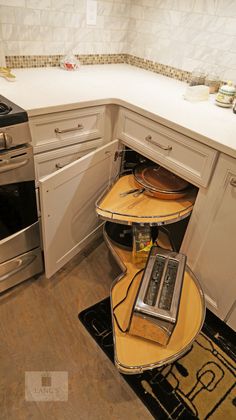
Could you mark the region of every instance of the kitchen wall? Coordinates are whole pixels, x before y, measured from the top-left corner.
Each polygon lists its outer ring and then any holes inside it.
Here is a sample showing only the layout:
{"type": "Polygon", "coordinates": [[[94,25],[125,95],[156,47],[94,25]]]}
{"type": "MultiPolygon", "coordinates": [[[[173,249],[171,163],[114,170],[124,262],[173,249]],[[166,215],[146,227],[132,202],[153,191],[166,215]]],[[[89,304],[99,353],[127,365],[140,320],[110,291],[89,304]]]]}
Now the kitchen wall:
{"type": "Polygon", "coordinates": [[[45,55],[64,54],[70,52],[77,54],[101,54],[120,53],[127,49],[127,33],[129,22],[130,4],[130,0],[97,0],[97,22],[96,26],[86,25],[86,0],[0,0],[0,22],[2,29],[3,44],[6,55],[45,55]]]}
{"type": "Polygon", "coordinates": [[[206,67],[217,66],[221,79],[233,79],[236,83],[236,0],[97,0],[98,8],[97,26],[86,25],[86,0],[0,0],[0,38],[2,33],[3,45],[6,56],[31,55],[62,55],[69,52],[77,54],[118,54],[125,53],[183,70],[190,71],[197,67],[206,67]]]}
{"type": "Polygon", "coordinates": [[[129,53],[147,59],[184,70],[191,71],[196,67],[204,67],[216,66],[220,73],[221,79],[233,79],[236,83],[236,0],[132,0],[128,39],[129,53]]]}

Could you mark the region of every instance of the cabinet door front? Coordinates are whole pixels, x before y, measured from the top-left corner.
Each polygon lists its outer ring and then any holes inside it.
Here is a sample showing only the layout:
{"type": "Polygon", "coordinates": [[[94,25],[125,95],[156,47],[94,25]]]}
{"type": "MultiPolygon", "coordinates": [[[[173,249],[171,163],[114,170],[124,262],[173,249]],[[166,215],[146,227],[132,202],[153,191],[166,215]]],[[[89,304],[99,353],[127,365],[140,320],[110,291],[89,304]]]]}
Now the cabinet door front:
{"type": "Polygon", "coordinates": [[[41,153],[34,156],[36,177],[36,182],[40,179],[48,175],[58,171],[58,170],[79,159],[83,156],[89,153],[102,146],[102,139],[98,139],[86,142],[66,147],[61,148],[56,150],[52,150],[48,152],[41,153]]]}
{"type": "Polygon", "coordinates": [[[222,154],[216,168],[215,174],[208,191],[199,191],[198,196],[190,222],[190,225],[183,245],[181,251],[188,255],[188,262],[193,271],[201,282],[205,295],[208,307],[219,317],[224,320],[226,317],[235,299],[236,293],[236,267],[235,260],[236,238],[236,225],[235,221],[236,209],[236,160],[222,154]],[[201,206],[198,204],[202,202],[201,206]]]}
{"type": "Polygon", "coordinates": [[[97,218],[95,210],[95,201],[112,178],[117,174],[118,169],[118,160],[114,163],[114,156],[118,146],[118,141],[116,140],[89,154],[61,169],[57,173],[47,176],[39,181],[42,224],[43,243],[44,251],[46,276],[49,278],[82,249],[89,238],[91,234],[95,234],[102,222],[97,218]]]}

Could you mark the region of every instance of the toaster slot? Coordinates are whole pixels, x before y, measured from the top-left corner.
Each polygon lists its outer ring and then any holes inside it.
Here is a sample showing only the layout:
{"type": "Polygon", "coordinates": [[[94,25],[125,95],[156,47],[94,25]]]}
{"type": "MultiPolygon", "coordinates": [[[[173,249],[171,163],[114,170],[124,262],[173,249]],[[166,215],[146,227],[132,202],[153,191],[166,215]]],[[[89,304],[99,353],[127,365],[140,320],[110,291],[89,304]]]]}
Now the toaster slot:
{"type": "Polygon", "coordinates": [[[172,300],[174,292],[175,284],[177,275],[178,267],[179,264],[177,260],[169,259],[162,288],[158,306],[161,309],[169,311],[171,307],[172,300]]]}
{"type": "Polygon", "coordinates": [[[161,283],[161,281],[165,265],[166,258],[159,256],[155,257],[155,261],[152,272],[151,276],[147,290],[144,300],[144,303],[149,305],[150,306],[155,306],[157,298],[161,283]]]}

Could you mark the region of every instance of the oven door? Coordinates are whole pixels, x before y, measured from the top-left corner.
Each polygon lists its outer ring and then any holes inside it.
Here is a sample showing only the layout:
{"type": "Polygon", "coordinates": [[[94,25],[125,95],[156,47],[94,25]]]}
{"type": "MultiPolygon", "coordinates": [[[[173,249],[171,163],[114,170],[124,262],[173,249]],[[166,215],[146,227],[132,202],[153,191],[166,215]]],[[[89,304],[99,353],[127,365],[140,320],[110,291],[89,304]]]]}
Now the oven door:
{"type": "MultiPolygon", "coordinates": [[[[37,222],[37,212],[35,190],[33,154],[31,146],[24,146],[0,154],[0,263],[6,261],[15,256],[22,250],[22,239],[27,231],[33,229],[30,227],[37,222]],[[19,242],[19,251],[17,245],[19,242]]],[[[27,247],[31,249],[35,242],[30,234],[29,237],[23,240],[25,243],[23,247],[25,249],[27,247]]]]}
{"type": "Polygon", "coordinates": [[[2,240],[31,225],[37,221],[37,213],[35,191],[35,185],[34,181],[28,181],[6,185],[0,185],[0,244],[2,240]]]}

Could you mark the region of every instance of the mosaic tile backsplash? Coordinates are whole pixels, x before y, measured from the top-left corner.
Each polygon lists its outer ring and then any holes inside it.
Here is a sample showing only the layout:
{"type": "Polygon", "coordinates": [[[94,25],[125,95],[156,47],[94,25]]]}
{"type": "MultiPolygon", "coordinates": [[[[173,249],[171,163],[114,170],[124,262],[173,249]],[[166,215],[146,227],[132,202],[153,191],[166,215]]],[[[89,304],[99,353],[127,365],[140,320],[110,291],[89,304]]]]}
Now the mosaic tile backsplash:
{"type": "MultiPolygon", "coordinates": [[[[188,81],[189,77],[191,73],[186,71],[181,70],[173,67],[154,62],[150,60],[147,60],[127,54],[98,54],[96,55],[76,55],[82,65],[85,64],[108,64],[125,63],[151,71],[173,78],[183,81],[188,81]]],[[[41,67],[56,67],[60,65],[61,55],[54,55],[50,56],[6,56],[6,65],[11,68],[18,68],[41,67]]]]}
{"type": "MultiPolygon", "coordinates": [[[[15,55],[17,56],[6,56],[6,65],[11,68],[47,67],[57,67],[60,65],[60,61],[63,57],[63,55],[27,55],[21,56],[15,55]]],[[[80,64],[84,65],[95,64],[105,64],[126,63],[126,54],[95,54],[81,55],[75,54],[76,58],[79,59],[80,64]]]]}
{"type": "Polygon", "coordinates": [[[97,0],[97,25],[86,25],[86,0],[0,0],[0,59],[4,52],[7,57],[7,64],[14,62],[34,66],[38,63],[42,65],[57,65],[61,56],[71,52],[79,56],[82,62],[116,62],[120,60],[157,71],[162,67],[171,76],[178,68],[183,78],[196,67],[207,69],[216,66],[220,78],[224,80],[231,79],[236,83],[236,0],[97,0]]]}

